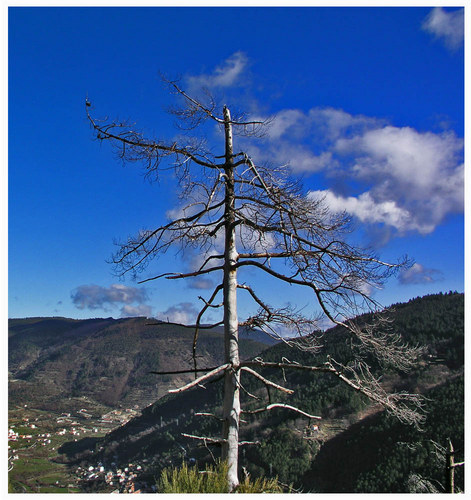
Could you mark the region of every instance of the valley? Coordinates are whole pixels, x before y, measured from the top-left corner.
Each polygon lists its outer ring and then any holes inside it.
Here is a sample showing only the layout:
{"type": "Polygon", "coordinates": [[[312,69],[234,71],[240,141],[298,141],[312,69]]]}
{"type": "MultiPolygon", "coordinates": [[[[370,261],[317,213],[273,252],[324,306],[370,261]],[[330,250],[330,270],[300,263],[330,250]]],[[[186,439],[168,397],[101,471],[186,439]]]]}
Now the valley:
{"type": "MultiPolygon", "coordinates": [[[[165,324],[150,332],[143,319],[128,320],[90,320],[86,326],[61,318],[44,327],[43,320],[13,320],[10,336],[9,432],[18,434],[17,439],[9,441],[9,489],[18,492],[66,492],[155,491],[155,480],[165,467],[209,463],[218,455],[218,447],[201,445],[185,435],[219,436],[220,422],[206,414],[218,416],[222,402],[222,382],[216,381],[180,394],[167,394],[168,389],[189,381],[192,375],[155,375],[148,372],[178,370],[190,365],[191,334],[184,329],[171,329],[165,324]]],[[[408,342],[423,345],[423,360],[409,373],[383,372],[382,383],[389,388],[423,393],[427,398],[427,419],[421,432],[402,423],[327,374],[307,374],[295,370],[276,373],[267,368],[263,374],[295,391],[292,395],[280,395],[278,401],[321,417],[317,422],[281,408],[258,414],[244,414],[240,439],[261,444],[241,447],[240,464],[254,477],[278,477],[279,481],[299,492],[408,492],[418,488],[417,484],[430,484],[439,491],[444,484],[444,456],[437,454],[451,438],[457,451],[457,460],[464,456],[464,398],[463,379],[464,357],[464,296],[455,292],[424,297],[393,306],[395,327],[408,342]]],[[[243,339],[245,359],[256,356],[268,362],[285,358],[300,364],[310,362],[311,354],[294,350],[282,343],[270,345],[243,339]]],[[[211,332],[201,339],[199,366],[217,366],[222,341],[220,332],[211,332]]],[[[316,355],[316,362],[321,364],[328,354],[340,359],[349,355],[342,332],[334,328],[326,333],[325,351],[316,355]]],[[[265,387],[254,379],[243,379],[243,408],[249,410],[260,406],[266,395],[265,387]]],[[[457,488],[464,489],[463,471],[457,471],[457,488]]]]}
{"type": "MultiPolygon", "coordinates": [[[[104,491],[135,488],[135,477],[125,479],[129,464],[119,473],[120,468],[109,464],[106,472],[101,464],[92,468],[78,465],[90,454],[94,444],[108,433],[141,414],[141,410],[167,393],[168,389],[191,380],[191,374],[174,377],[157,377],[149,372],[153,370],[175,370],[186,364],[191,367],[192,330],[162,324],[149,327],[145,318],[73,320],[65,318],[28,318],[9,320],[9,490],[16,492],[77,492],[89,489],[89,483],[100,482],[104,491]]],[[[222,346],[222,335],[220,331],[207,331],[200,341],[199,362],[211,365],[218,362],[222,346]]],[[[242,351],[246,357],[255,355],[269,345],[246,338],[242,343],[242,351]]],[[[131,464],[136,474],[143,475],[146,462],[141,465],[131,464]]],[[[171,423],[160,421],[162,428],[171,423]]]]}
{"type": "MultiPolygon", "coordinates": [[[[57,463],[58,451],[61,446],[75,437],[88,434],[98,436],[98,428],[85,427],[85,422],[81,422],[77,419],[64,419],[65,415],[56,415],[29,407],[17,407],[9,409],[8,451],[9,491],[26,493],[35,492],[39,493],[60,492],[79,492],[75,475],[66,464],[57,463]]],[[[106,433],[106,429],[101,429],[101,437],[106,433]]]]}

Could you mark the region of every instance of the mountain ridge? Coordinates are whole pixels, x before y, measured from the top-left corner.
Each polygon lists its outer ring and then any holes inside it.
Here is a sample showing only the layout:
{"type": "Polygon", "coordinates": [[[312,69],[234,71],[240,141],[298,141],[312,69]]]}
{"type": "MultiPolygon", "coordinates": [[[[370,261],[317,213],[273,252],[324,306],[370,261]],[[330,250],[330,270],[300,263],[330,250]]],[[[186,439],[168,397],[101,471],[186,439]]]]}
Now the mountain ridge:
{"type": "MultiPolygon", "coordinates": [[[[12,404],[22,397],[21,392],[28,389],[28,385],[41,384],[45,398],[37,403],[49,408],[54,407],[54,399],[84,394],[110,407],[119,404],[145,406],[166,393],[176,380],[161,379],[157,387],[155,376],[149,374],[151,370],[172,371],[184,367],[193,368],[192,353],[193,333],[191,329],[165,323],[149,326],[147,318],[96,318],[85,320],[45,317],[47,318],[9,319],[9,373],[21,390],[16,391],[14,385],[10,383],[10,399],[12,404]]],[[[211,366],[220,362],[223,350],[223,336],[217,331],[206,330],[199,335],[197,355],[198,366],[211,366]]],[[[251,339],[241,339],[242,356],[249,357],[262,351],[267,345],[251,339]]],[[[192,375],[182,376],[177,380],[181,382],[190,380],[192,375]]]]}
{"type": "MultiPolygon", "coordinates": [[[[301,372],[280,374],[272,370],[266,370],[265,376],[295,391],[289,398],[280,397],[280,401],[297,407],[309,413],[322,416],[318,428],[313,435],[306,419],[281,408],[259,416],[243,416],[248,421],[241,428],[241,438],[245,441],[260,441],[263,445],[247,447],[241,458],[241,463],[253,476],[277,474],[282,481],[310,491],[349,491],[367,484],[368,491],[380,491],[381,474],[388,474],[374,466],[379,461],[387,458],[389,452],[368,463],[370,470],[358,466],[359,484],[349,477],[349,483],[342,484],[337,474],[322,482],[315,474],[316,467],[326,467],[325,453],[319,453],[329,442],[337,436],[342,445],[356,438],[355,429],[361,430],[382,420],[392,421],[380,408],[370,404],[366,399],[327,375],[308,375],[301,372]],[[353,424],[357,424],[352,434],[345,434],[353,424]]],[[[160,399],[143,410],[142,415],[110,433],[99,443],[89,460],[129,462],[151,461],[157,474],[164,466],[181,464],[181,449],[185,449],[186,456],[195,458],[202,463],[211,458],[204,448],[199,448],[192,439],[183,437],[183,434],[202,436],[218,436],[220,432],[218,420],[201,419],[196,413],[209,413],[218,415],[222,399],[221,382],[215,382],[205,390],[197,388],[179,395],[171,394],[160,399]]],[[[448,405],[444,399],[448,391],[439,389],[445,382],[454,388],[463,376],[463,360],[462,356],[464,295],[451,293],[428,296],[395,306],[396,328],[407,332],[406,341],[418,335],[427,340],[425,347],[425,360],[408,373],[396,374],[385,372],[384,381],[393,389],[440,395],[441,400],[434,403],[432,419],[440,407],[446,407],[450,418],[455,424],[439,434],[444,440],[444,432],[449,432],[457,448],[462,446],[463,405],[448,405]]],[[[270,361],[289,355],[292,362],[306,363],[309,354],[295,351],[281,343],[263,351],[263,360],[270,361]]],[[[411,450],[421,438],[420,433],[408,432],[409,427],[395,421],[388,435],[394,454],[399,453],[394,444],[394,431],[410,440],[411,450]]],[[[267,391],[260,385],[244,378],[243,385],[245,391],[259,397],[267,391]]],[[[408,478],[405,469],[401,471],[402,476],[392,482],[399,491],[406,491],[408,478]]],[[[340,334],[338,346],[334,339],[330,348],[342,355],[344,345],[340,334]]],[[[417,461],[417,471],[432,470],[417,461]]],[[[427,436],[433,435],[434,421],[430,421],[427,436]]],[[[340,460],[342,452],[336,451],[336,461],[340,460]]],[[[317,355],[316,364],[321,363],[323,358],[317,355]]],[[[245,393],[245,404],[250,404],[250,400],[245,393]]],[[[413,464],[414,457],[409,457],[413,464]]]]}
{"type": "MultiPolygon", "coordinates": [[[[464,336],[464,294],[450,293],[418,297],[390,307],[395,331],[402,332],[406,341],[412,344],[420,343],[424,348],[424,359],[408,373],[383,372],[383,382],[392,390],[423,393],[430,397],[429,418],[422,435],[394,419],[328,374],[317,375],[287,370],[283,373],[270,369],[262,369],[261,374],[295,391],[293,395],[276,394],[276,400],[322,417],[315,431],[307,419],[282,408],[255,415],[243,415],[246,422],[241,427],[241,440],[263,443],[242,448],[241,464],[253,477],[277,475],[282,482],[310,492],[412,492],[414,474],[433,481],[433,485],[444,484],[443,471],[430,457],[434,451],[432,441],[444,446],[450,437],[456,449],[463,450],[464,409],[463,404],[464,336]],[[341,474],[342,467],[355,464],[355,473],[341,474]],[[335,471],[320,474],[335,464],[335,471]],[[374,443],[374,436],[378,436],[378,447],[374,443]]],[[[68,443],[60,448],[57,461],[75,466],[79,463],[92,465],[116,463],[121,468],[130,463],[143,465],[149,482],[158,477],[163,467],[181,465],[183,457],[195,459],[202,466],[212,458],[210,452],[182,434],[219,437],[221,429],[218,419],[198,416],[197,412],[219,416],[223,392],[222,381],[214,381],[180,394],[167,394],[168,389],[184,385],[185,379],[179,375],[150,375],[151,370],[170,371],[191,365],[192,332],[163,324],[156,331],[137,328],[146,319],[114,320],[111,324],[87,336],[87,329],[99,323],[84,323],[78,347],[72,345],[77,324],[68,334],[68,343],[62,346],[79,365],[70,382],[79,395],[103,396],[90,381],[102,368],[103,384],[109,383],[109,371],[123,371],[116,379],[116,399],[107,401],[110,406],[118,404],[132,405],[139,397],[143,403],[139,415],[101,438],[68,443]],[[155,385],[160,389],[142,399],[142,392],[155,385]],[[118,337],[124,343],[117,349],[112,348],[118,337]],[[176,351],[185,345],[185,352],[176,351]],[[133,394],[126,394],[126,385],[133,394]]],[[[329,353],[342,362],[349,356],[346,339],[339,327],[325,331],[325,352],[314,355],[292,349],[282,342],[270,347],[242,340],[247,358],[259,356],[265,361],[279,361],[284,357],[301,364],[321,364],[329,353]]],[[[54,389],[52,385],[41,385],[45,376],[54,374],[51,368],[64,368],[63,353],[57,339],[68,320],[62,318],[56,331],[50,330],[43,336],[25,328],[24,342],[31,342],[38,352],[41,348],[32,341],[39,335],[42,343],[42,354],[33,359],[30,373],[23,371],[19,384],[33,384],[39,392],[54,389]]],[[[198,367],[220,364],[221,332],[205,332],[201,339],[198,367]]],[[[244,408],[263,407],[266,389],[259,381],[244,377],[242,396],[244,408]],[[249,393],[262,399],[253,401],[249,393]]],[[[36,399],[46,408],[71,388],[59,387],[49,402],[36,399]]],[[[25,396],[24,385],[16,391],[17,402],[25,396]]],[[[13,321],[12,340],[21,328],[13,321]]],[[[18,374],[19,359],[13,366],[12,375],[18,374]]],[[[457,485],[463,489],[462,477],[458,475],[457,485]]],[[[22,354],[13,349],[12,357],[22,354]]]]}

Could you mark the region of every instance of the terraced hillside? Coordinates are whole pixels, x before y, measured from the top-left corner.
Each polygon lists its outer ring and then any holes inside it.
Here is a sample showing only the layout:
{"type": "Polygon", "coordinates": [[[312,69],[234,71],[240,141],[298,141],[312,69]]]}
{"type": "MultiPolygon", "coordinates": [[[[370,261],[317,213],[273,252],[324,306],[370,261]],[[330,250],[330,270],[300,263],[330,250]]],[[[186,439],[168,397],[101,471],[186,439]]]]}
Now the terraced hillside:
{"type": "MultiPolygon", "coordinates": [[[[167,324],[149,326],[146,318],[73,320],[64,318],[29,318],[9,320],[9,402],[13,405],[24,402],[41,409],[59,409],[64,400],[70,397],[85,396],[108,406],[145,407],[167,393],[168,389],[190,379],[192,375],[184,375],[177,377],[157,377],[148,372],[155,370],[169,371],[192,367],[192,353],[193,331],[189,329],[167,324]]],[[[223,338],[219,331],[205,331],[199,336],[198,349],[198,362],[205,367],[220,363],[223,350],[223,338]]],[[[244,338],[241,342],[242,355],[247,358],[259,354],[268,345],[244,338]]]]}

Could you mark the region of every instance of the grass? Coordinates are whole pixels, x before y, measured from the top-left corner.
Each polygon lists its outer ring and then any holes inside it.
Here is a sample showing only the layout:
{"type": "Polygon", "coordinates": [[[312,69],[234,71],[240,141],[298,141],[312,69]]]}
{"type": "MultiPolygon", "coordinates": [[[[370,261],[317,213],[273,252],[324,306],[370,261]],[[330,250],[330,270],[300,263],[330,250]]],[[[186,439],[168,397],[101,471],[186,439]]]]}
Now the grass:
{"type": "Polygon", "coordinates": [[[50,484],[54,484],[56,481],[61,482],[63,479],[63,475],[58,473],[56,474],[52,474],[44,476],[41,476],[41,481],[44,483],[50,484]]]}
{"type": "MultiPolygon", "coordinates": [[[[214,466],[208,465],[204,471],[200,471],[197,466],[190,467],[185,463],[179,468],[168,468],[163,470],[159,481],[157,487],[159,493],[228,493],[228,484],[227,477],[228,465],[224,462],[219,462],[214,466]]],[[[256,478],[253,482],[248,474],[235,490],[239,493],[282,493],[283,489],[278,483],[277,479],[256,478]]]]}
{"type": "Polygon", "coordinates": [[[39,493],[76,493],[80,492],[79,488],[73,488],[54,486],[41,486],[39,489],[39,493]]]}
{"type": "Polygon", "coordinates": [[[269,479],[261,477],[257,478],[252,481],[248,473],[243,480],[242,480],[237,488],[237,493],[283,493],[283,489],[278,482],[277,478],[269,479]]]}
{"type": "MultiPolygon", "coordinates": [[[[70,482],[68,473],[63,466],[50,462],[47,458],[27,457],[22,457],[14,463],[14,467],[9,473],[9,492],[13,493],[38,492],[39,487],[40,492],[48,492],[44,488],[52,488],[54,492],[64,492],[55,484],[57,480],[61,484],[70,482]]],[[[65,488],[66,493],[69,489],[65,488]]]]}
{"type": "MultiPolygon", "coordinates": [[[[26,458],[22,460],[18,460],[13,469],[15,471],[15,475],[21,475],[23,476],[29,473],[36,473],[45,471],[50,470],[52,465],[47,459],[37,458],[26,458]]],[[[56,467],[55,465],[52,467],[56,467]]]]}
{"type": "Polygon", "coordinates": [[[180,468],[168,468],[163,470],[158,486],[159,493],[227,493],[228,489],[228,483],[226,478],[226,474],[228,469],[227,465],[220,463],[216,467],[208,466],[204,472],[199,471],[197,467],[188,467],[185,462],[180,468]]]}

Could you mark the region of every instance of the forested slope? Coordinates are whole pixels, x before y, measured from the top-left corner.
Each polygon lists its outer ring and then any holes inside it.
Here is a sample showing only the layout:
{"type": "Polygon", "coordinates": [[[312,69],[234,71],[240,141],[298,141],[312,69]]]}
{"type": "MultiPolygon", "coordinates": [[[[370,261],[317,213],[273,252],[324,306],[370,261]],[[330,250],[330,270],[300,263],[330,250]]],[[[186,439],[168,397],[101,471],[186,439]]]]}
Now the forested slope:
{"type": "MultiPolygon", "coordinates": [[[[344,432],[330,440],[323,446],[303,478],[303,483],[306,488],[321,492],[374,492],[378,493],[399,492],[419,492],[428,491],[419,483],[426,481],[429,491],[443,492],[446,483],[445,474],[445,454],[449,438],[452,442],[456,453],[456,462],[463,460],[464,452],[464,377],[460,375],[425,393],[429,399],[427,406],[427,420],[422,431],[403,425],[395,419],[383,413],[365,419],[351,426],[344,432]]],[[[464,487],[463,469],[456,469],[456,485],[461,491],[464,487]]]]}
{"type": "MultiPolygon", "coordinates": [[[[278,409],[256,415],[243,415],[242,440],[261,441],[259,446],[242,447],[240,462],[252,475],[278,476],[283,483],[291,483],[304,491],[332,492],[337,491],[399,492],[417,489],[422,477],[441,492],[444,468],[436,452],[446,445],[450,437],[456,449],[463,449],[464,402],[463,390],[464,300],[463,294],[449,293],[418,298],[392,307],[393,327],[402,333],[407,341],[424,346],[424,360],[410,373],[383,372],[383,381],[391,388],[424,393],[429,399],[427,406],[428,417],[422,432],[400,423],[329,374],[310,374],[299,371],[281,373],[267,369],[265,375],[295,390],[294,395],[272,394],[273,400],[285,402],[322,417],[319,428],[313,431],[309,420],[285,409],[278,409]]],[[[96,448],[96,455],[88,458],[94,460],[126,462],[145,459],[157,477],[163,466],[180,464],[182,459],[195,458],[201,462],[212,459],[209,449],[182,435],[219,436],[220,424],[216,418],[196,416],[197,412],[210,412],[217,415],[222,402],[222,382],[217,381],[182,394],[167,396],[145,409],[142,416],[108,435],[96,448]]],[[[299,363],[320,364],[328,354],[341,360],[348,359],[348,343],[342,331],[337,328],[325,333],[326,350],[315,356],[294,350],[283,344],[278,344],[264,351],[262,356],[265,361],[279,361],[284,357],[299,363]]],[[[247,397],[248,393],[264,399],[267,389],[254,378],[243,378],[243,404],[255,407],[264,404],[247,397]]],[[[372,370],[380,370],[379,366],[372,364],[372,370]]]]}

